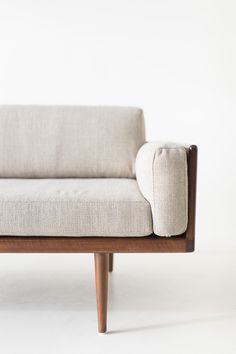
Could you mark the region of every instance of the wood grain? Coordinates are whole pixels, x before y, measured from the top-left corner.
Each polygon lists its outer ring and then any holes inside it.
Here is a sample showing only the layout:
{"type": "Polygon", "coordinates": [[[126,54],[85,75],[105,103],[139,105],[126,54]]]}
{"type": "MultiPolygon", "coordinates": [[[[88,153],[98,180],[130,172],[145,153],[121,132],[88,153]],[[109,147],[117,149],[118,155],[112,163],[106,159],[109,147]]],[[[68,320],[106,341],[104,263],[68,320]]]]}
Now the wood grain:
{"type": "Polygon", "coordinates": [[[95,272],[96,294],[97,304],[98,326],[98,333],[102,333],[106,332],[107,328],[107,309],[108,287],[108,278],[109,258],[109,254],[105,253],[96,253],[94,254],[95,264],[95,272]]]}
{"type": "Polygon", "coordinates": [[[196,196],[197,174],[197,146],[193,145],[191,145],[188,151],[188,206],[188,224],[186,232],[187,243],[186,244],[186,252],[190,252],[194,251],[195,245],[195,225],[196,203],[196,196]]]}
{"type": "Polygon", "coordinates": [[[186,252],[186,239],[185,235],[181,236],[167,237],[159,237],[155,235],[144,237],[36,237],[2,236],[0,238],[0,253],[59,253],[106,253],[125,253],[166,252],[186,252]]]}
{"type": "Polygon", "coordinates": [[[114,256],[113,252],[112,254],[111,252],[109,255],[109,272],[112,272],[113,270],[114,256]]]}

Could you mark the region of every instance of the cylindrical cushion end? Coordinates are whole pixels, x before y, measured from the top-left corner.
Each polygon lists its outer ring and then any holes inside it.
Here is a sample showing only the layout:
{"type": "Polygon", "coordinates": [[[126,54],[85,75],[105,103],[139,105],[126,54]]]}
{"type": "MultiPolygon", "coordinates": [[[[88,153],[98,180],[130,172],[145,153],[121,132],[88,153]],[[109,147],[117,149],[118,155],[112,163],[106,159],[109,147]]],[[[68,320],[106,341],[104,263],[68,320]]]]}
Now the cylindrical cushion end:
{"type": "Polygon", "coordinates": [[[159,236],[170,236],[179,235],[185,232],[187,227],[188,203],[188,187],[187,164],[187,149],[184,145],[176,144],[166,144],[154,142],[148,142],[142,146],[138,153],[136,160],[136,176],[139,187],[144,197],[150,202],[152,211],[154,233],[159,236]]]}

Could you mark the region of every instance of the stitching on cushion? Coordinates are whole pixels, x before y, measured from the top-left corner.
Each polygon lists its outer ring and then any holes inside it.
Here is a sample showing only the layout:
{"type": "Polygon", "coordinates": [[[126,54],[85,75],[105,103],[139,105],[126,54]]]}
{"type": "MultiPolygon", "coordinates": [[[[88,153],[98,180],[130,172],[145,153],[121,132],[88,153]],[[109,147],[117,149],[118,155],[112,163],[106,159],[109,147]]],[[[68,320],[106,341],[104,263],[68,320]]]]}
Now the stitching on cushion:
{"type": "MultiPolygon", "coordinates": [[[[152,182],[153,198],[153,207],[154,211],[153,220],[153,224],[158,224],[157,223],[156,216],[156,205],[155,190],[154,173],[154,164],[156,159],[157,153],[157,152],[159,149],[160,148],[156,148],[154,154],[152,164],[152,182]]],[[[154,225],[153,226],[154,229],[154,225]]]]}
{"type": "Polygon", "coordinates": [[[12,201],[6,201],[2,200],[0,203],[68,203],[87,204],[92,204],[111,203],[137,203],[150,204],[146,201],[109,201],[86,201],[62,200],[56,200],[52,201],[48,200],[27,201],[22,200],[12,201]]]}
{"type": "Polygon", "coordinates": [[[186,148],[182,146],[176,147],[163,147],[159,146],[161,147],[156,148],[161,150],[164,149],[174,149],[179,150],[177,149],[185,150],[186,152],[186,148]]]}
{"type": "MultiPolygon", "coordinates": [[[[102,231],[101,233],[89,232],[84,233],[80,233],[70,232],[70,235],[61,234],[57,235],[54,234],[56,233],[51,233],[43,235],[37,235],[31,236],[33,235],[27,235],[24,233],[20,233],[17,235],[11,235],[18,237],[18,236],[33,237],[81,237],[93,236],[96,237],[115,237],[120,236],[125,238],[128,237],[132,236],[137,237],[147,237],[151,235],[152,235],[153,231],[150,229],[146,230],[145,229],[142,233],[134,231],[120,232],[114,232],[110,235],[109,236],[109,232],[106,232],[102,231]],[[147,235],[143,235],[144,232],[147,235]],[[124,237],[124,233],[126,234],[124,237]]],[[[0,236],[12,236],[10,235],[4,235],[0,234],[0,236]]]]}

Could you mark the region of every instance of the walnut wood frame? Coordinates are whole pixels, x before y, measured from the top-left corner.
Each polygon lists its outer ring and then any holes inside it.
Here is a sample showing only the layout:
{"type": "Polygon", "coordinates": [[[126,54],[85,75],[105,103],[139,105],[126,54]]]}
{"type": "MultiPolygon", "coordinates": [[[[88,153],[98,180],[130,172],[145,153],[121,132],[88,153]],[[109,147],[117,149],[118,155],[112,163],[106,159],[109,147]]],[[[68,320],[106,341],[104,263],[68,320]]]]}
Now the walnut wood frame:
{"type": "Polygon", "coordinates": [[[94,253],[95,257],[96,292],[97,296],[98,324],[98,331],[102,333],[106,331],[107,303],[107,294],[108,272],[113,270],[113,253],[161,253],[192,252],[194,251],[195,231],[195,216],[196,194],[197,156],[197,146],[191,145],[188,150],[187,154],[188,166],[188,223],[186,232],[182,235],[171,237],[161,237],[153,235],[142,237],[48,237],[34,236],[30,237],[12,236],[0,236],[0,253],[94,253]]]}

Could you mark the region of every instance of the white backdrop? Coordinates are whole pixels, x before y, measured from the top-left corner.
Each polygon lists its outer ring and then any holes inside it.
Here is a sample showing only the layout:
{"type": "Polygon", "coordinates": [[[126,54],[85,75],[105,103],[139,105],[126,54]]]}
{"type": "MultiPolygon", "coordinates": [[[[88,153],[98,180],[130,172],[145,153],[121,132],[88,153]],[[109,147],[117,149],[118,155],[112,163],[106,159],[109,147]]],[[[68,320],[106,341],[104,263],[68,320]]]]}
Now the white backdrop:
{"type": "Polygon", "coordinates": [[[199,146],[199,161],[197,217],[197,250],[236,251],[236,219],[235,210],[236,154],[233,142],[235,136],[236,96],[236,42],[235,1],[224,0],[161,0],[121,0],[117,1],[105,0],[43,0],[39,1],[27,0],[0,0],[0,104],[72,104],[95,105],[100,104],[141,106],[145,111],[148,140],[170,140],[194,143],[199,146]]]}

